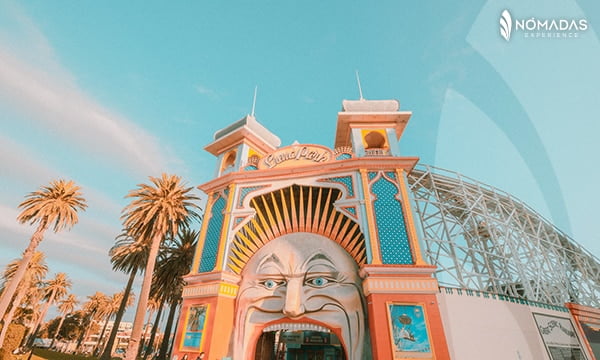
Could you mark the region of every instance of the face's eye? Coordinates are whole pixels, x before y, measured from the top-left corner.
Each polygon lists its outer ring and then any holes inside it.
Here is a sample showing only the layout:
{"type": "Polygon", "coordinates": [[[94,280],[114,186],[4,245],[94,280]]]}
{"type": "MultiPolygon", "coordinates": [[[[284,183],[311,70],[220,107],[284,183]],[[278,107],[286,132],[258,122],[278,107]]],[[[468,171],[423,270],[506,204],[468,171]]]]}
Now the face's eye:
{"type": "Polygon", "coordinates": [[[321,276],[307,279],[306,283],[311,286],[316,287],[323,287],[330,283],[330,280],[324,277],[319,277],[321,276]]]}
{"type": "Polygon", "coordinates": [[[285,282],[271,279],[266,279],[268,280],[261,281],[260,284],[265,287],[265,288],[270,290],[275,288],[283,284],[285,282]]]}

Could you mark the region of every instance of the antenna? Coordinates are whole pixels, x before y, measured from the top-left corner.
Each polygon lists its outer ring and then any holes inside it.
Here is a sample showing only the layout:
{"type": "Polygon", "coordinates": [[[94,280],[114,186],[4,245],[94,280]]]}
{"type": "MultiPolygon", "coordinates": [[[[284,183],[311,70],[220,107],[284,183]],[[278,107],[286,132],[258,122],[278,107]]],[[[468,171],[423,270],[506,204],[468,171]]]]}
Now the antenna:
{"type": "Polygon", "coordinates": [[[257,84],[255,87],[253,101],[251,115],[253,118],[255,115],[255,109],[257,93],[257,84]]]}
{"type": "Polygon", "coordinates": [[[359,92],[360,100],[364,100],[362,92],[362,90],[359,75],[358,70],[355,70],[356,76],[358,87],[359,92]]]}

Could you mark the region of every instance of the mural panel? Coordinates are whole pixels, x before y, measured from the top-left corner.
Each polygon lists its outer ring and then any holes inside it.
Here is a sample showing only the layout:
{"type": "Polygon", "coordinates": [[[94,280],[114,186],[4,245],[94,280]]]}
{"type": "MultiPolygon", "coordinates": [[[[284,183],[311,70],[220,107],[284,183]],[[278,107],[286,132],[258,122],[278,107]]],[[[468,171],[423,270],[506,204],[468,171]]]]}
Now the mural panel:
{"type": "Polygon", "coordinates": [[[208,305],[198,305],[196,306],[191,306],[188,311],[188,315],[185,328],[185,333],[183,338],[183,342],[182,346],[188,348],[200,349],[202,342],[203,335],[205,328],[206,319],[208,310],[208,305]]]}
{"type": "Polygon", "coordinates": [[[544,344],[549,355],[552,360],[585,360],[587,359],[582,350],[579,339],[569,318],[564,318],[538,313],[533,313],[535,321],[544,344]]]}
{"type": "Polygon", "coordinates": [[[411,304],[388,303],[387,307],[390,333],[394,359],[421,358],[426,359],[432,359],[433,357],[423,306],[411,304]]]}

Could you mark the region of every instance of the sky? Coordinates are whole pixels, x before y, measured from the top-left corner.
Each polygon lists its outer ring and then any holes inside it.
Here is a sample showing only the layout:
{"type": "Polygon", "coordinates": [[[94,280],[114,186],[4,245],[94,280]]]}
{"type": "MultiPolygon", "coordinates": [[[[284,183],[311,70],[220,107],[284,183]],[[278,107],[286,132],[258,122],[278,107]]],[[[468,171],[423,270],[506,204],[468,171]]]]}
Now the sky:
{"type": "Polygon", "coordinates": [[[420,157],[422,163],[458,172],[508,192],[525,202],[595,255],[600,256],[600,234],[595,230],[598,180],[600,76],[600,3],[594,0],[492,1],[453,2],[349,1],[101,1],[0,1],[0,267],[20,256],[34,229],[17,223],[18,205],[27,194],[57,178],[71,179],[81,186],[89,206],[73,229],[55,234],[48,232],[40,248],[47,256],[49,275],[66,271],[73,283],[72,291],[83,301],[97,290],[111,295],[125,287],[126,275],[112,271],[107,253],[121,229],[120,216],[127,192],[163,172],[178,174],[192,187],[213,179],[216,159],[204,150],[215,132],[251,112],[255,86],[257,90],[255,114],[258,121],[282,139],[282,147],[295,141],[333,146],[337,116],[343,99],[359,99],[355,74],[358,70],[365,99],[399,99],[402,109],[414,112],[399,145],[404,155],[420,157]],[[535,37],[537,30],[517,29],[516,20],[586,20],[588,28],[567,30],[564,38],[535,37]],[[500,35],[501,11],[509,10],[514,25],[508,41],[500,35]]]}

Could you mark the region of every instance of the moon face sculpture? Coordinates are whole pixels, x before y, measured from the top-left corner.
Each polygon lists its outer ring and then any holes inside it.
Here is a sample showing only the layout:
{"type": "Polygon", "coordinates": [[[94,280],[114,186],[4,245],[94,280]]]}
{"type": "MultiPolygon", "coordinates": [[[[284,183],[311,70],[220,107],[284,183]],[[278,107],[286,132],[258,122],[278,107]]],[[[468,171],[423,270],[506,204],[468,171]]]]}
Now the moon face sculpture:
{"type": "Polygon", "coordinates": [[[321,235],[300,232],[284,235],[273,240],[258,250],[248,262],[243,271],[236,306],[233,352],[235,360],[253,360],[257,341],[263,332],[288,329],[317,331],[334,333],[340,340],[348,360],[363,359],[366,327],[365,304],[358,267],[355,261],[340,245],[321,235]]]}

